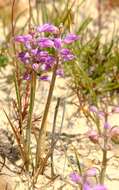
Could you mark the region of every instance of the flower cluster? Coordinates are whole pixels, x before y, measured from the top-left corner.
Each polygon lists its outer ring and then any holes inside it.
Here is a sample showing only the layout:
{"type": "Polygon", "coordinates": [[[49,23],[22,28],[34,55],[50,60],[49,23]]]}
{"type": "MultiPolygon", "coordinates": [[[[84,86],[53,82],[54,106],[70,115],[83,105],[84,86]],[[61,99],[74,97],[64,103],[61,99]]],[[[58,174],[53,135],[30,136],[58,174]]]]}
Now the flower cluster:
{"type": "Polygon", "coordinates": [[[88,170],[81,176],[76,172],[72,172],[70,175],[70,179],[75,183],[83,185],[82,186],[83,190],[107,190],[107,188],[103,185],[99,184],[95,185],[91,184],[89,180],[88,179],[89,177],[93,177],[96,176],[96,168],[92,168],[88,170]]]}
{"type": "Polygon", "coordinates": [[[105,112],[103,109],[103,111],[98,109],[96,106],[93,105],[89,107],[89,112],[93,115],[91,116],[95,116],[99,118],[100,120],[101,118],[101,126],[103,123],[103,128],[101,128],[105,130],[101,130],[101,134],[99,134],[99,132],[92,128],[92,129],[87,131],[86,134],[86,135],[90,140],[92,142],[95,144],[100,144],[100,146],[101,146],[105,136],[107,137],[108,141],[107,151],[108,150],[110,150],[114,148],[112,145],[112,141],[113,142],[115,146],[115,144],[119,144],[119,126],[117,125],[111,126],[111,125],[108,121],[109,119],[108,118],[109,116],[113,116],[113,114],[118,114],[119,112],[119,107],[118,105],[113,107],[109,109],[110,110],[105,112]]]}
{"type": "Polygon", "coordinates": [[[40,79],[45,80],[49,79],[48,75],[46,74],[48,71],[52,71],[53,66],[57,63],[57,58],[59,63],[58,64],[57,75],[61,76],[63,75],[62,64],[65,61],[71,61],[76,58],[75,57],[71,50],[69,49],[69,45],[78,40],[79,38],[80,37],[72,33],[62,37],[60,26],[59,28],[51,24],[46,23],[44,25],[36,27],[33,31],[28,34],[24,35],[20,35],[15,37],[15,41],[20,43],[23,47],[23,51],[19,52],[18,57],[22,63],[24,63],[26,70],[25,69],[24,79],[28,80],[33,69],[36,72],[40,79]]]}

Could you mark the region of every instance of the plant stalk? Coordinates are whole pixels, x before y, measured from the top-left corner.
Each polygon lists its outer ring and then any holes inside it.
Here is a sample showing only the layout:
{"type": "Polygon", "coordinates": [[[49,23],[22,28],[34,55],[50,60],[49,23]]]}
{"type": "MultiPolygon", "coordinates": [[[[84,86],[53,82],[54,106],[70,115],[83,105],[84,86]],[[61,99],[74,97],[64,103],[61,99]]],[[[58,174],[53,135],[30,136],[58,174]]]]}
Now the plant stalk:
{"type": "Polygon", "coordinates": [[[59,61],[59,57],[57,57],[57,60],[55,65],[54,65],[52,77],[51,81],[48,95],[47,100],[45,106],[43,117],[42,119],[41,126],[38,139],[36,154],[36,171],[38,167],[39,169],[39,165],[40,157],[42,157],[44,150],[44,146],[43,148],[44,142],[44,140],[46,136],[46,130],[47,126],[46,124],[49,110],[51,102],[52,97],[55,84],[56,78],[56,73],[58,66],[59,61]]]}
{"type": "Polygon", "coordinates": [[[31,140],[31,136],[32,120],[33,112],[35,97],[36,81],[36,75],[34,71],[32,73],[31,85],[30,96],[30,102],[29,109],[28,118],[26,130],[26,152],[27,156],[26,165],[27,170],[29,171],[30,161],[30,156],[31,152],[30,150],[31,140]]]}
{"type": "MultiPolygon", "coordinates": [[[[103,156],[102,161],[102,165],[100,175],[100,184],[104,184],[105,177],[107,165],[107,148],[108,138],[107,134],[107,130],[105,127],[104,132],[104,146],[102,150],[103,156]]],[[[107,114],[105,117],[105,121],[107,122],[107,114]]]]}
{"type": "Polygon", "coordinates": [[[103,150],[103,157],[101,170],[100,177],[100,184],[104,184],[105,177],[107,165],[107,150],[103,150]]]}

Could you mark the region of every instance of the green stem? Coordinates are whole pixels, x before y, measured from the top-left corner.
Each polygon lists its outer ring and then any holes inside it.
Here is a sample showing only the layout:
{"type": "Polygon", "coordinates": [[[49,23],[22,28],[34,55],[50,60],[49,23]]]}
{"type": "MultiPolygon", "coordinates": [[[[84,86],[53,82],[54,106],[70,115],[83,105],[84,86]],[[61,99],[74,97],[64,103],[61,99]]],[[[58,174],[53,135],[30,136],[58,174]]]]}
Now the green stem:
{"type": "Polygon", "coordinates": [[[102,166],[100,176],[100,184],[104,184],[105,174],[106,174],[107,162],[107,150],[103,150],[103,155],[102,166]]]}
{"type": "Polygon", "coordinates": [[[22,134],[22,106],[21,101],[20,90],[16,76],[17,75],[14,75],[15,89],[17,102],[18,108],[19,120],[19,124],[20,134],[22,134]]]}
{"type": "MultiPolygon", "coordinates": [[[[107,130],[105,127],[104,132],[104,146],[102,150],[103,156],[102,160],[102,164],[100,176],[100,184],[104,184],[105,177],[107,165],[107,147],[108,139],[107,134],[107,130]]],[[[106,123],[107,121],[107,116],[105,119],[106,123]]]]}
{"type": "Polygon", "coordinates": [[[34,71],[32,73],[31,85],[30,96],[30,103],[29,107],[28,120],[26,130],[26,152],[27,156],[26,165],[27,170],[29,171],[30,159],[30,152],[31,138],[31,134],[32,122],[32,118],[34,105],[35,97],[36,81],[36,75],[34,71]]]}
{"type": "Polygon", "coordinates": [[[47,100],[45,107],[43,116],[41,124],[40,133],[39,131],[39,136],[37,144],[36,157],[36,170],[39,166],[39,158],[41,157],[41,153],[42,154],[44,149],[43,146],[44,142],[43,144],[46,134],[46,128],[47,128],[46,124],[49,110],[51,102],[52,97],[55,84],[56,78],[56,72],[58,67],[59,59],[57,56],[57,61],[55,65],[54,65],[52,77],[51,81],[48,95],[47,100]]]}
{"type": "Polygon", "coordinates": [[[56,122],[59,108],[60,102],[61,99],[59,98],[58,97],[57,102],[55,109],[54,118],[52,132],[51,147],[52,152],[51,157],[51,173],[52,179],[55,175],[54,168],[54,161],[53,163],[54,159],[53,156],[55,144],[56,144],[55,139],[55,134],[56,122]]]}

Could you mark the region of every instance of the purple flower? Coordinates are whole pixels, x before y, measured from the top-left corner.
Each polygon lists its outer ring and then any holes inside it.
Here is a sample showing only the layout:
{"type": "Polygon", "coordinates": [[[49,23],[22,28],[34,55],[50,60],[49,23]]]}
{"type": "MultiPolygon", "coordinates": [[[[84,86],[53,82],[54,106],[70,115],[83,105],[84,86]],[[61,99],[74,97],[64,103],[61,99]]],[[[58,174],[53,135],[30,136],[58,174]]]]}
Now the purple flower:
{"type": "Polygon", "coordinates": [[[38,32],[45,32],[54,33],[58,33],[59,29],[55,26],[51,24],[47,23],[41,26],[38,26],[37,29],[38,32]]]}
{"type": "Polygon", "coordinates": [[[83,186],[83,190],[94,190],[88,185],[90,184],[85,183],[83,186]]]}
{"type": "Polygon", "coordinates": [[[47,70],[51,69],[52,65],[50,64],[42,64],[40,67],[41,71],[49,71],[47,70]]]}
{"type": "Polygon", "coordinates": [[[60,52],[62,56],[64,56],[72,53],[71,52],[69,49],[65,48],[63,50],[62,48],[60,52]]]}
{"type": "MultiPolygon", "coordinates": [[[[30,69],[29,73],[33,68],[34,71],[38,71],[42,73],[42,76],[39,78],[42,80],[49,80],[49,77],[44,75],[46,71],[52,71],[53,66],[57,63],[56,62],[57,57],[59,57],[59,63],[58,68],[56,72],[57,76],[64,76],[61,63],[65,61],[70,61],[74,59],[75,57],[73,53],[67,48],[63,48],[63,45],[72,43],[73,42],[79,39],[79,36],[78,36],[74,34],[70,34],[68,35],[62,40],[61,35],[62,37],[62,31],[60,31],[60,26],[59,28],[49,23],[37,27],[36,30],[32,31],[28,34],[24,35],[20,35],[15,37],[15,41],[23,44],[22,48],[24,48],[23,52],[20,52],[18,56],[21,61],[25,64],[25,69],[30,69]],[[47,32],[49,33],[46,38],[46,36],[44,36],[38,34],[42,32],[47,32]]],[[[30,75],[25,73],[24,77],[22,77],[26,80],[30,80],[30,75]]]]}
{"type": "Polygon", "coordinates": [[[44,57],[48,56],[48,52],[46,51],[38,51],[38,56],[43,57],[44,57]]]}
{"type": "Polygon", "coordinates": [[[88,184],[86,182],[83,186],[83,190],[107,190],[107,188],[103,185],[101,185],[99,184],[92,187],[88,184]]]}
{"type": "Polygon", "coordinates": [[[44,64],[48,64],[53,65],[55,62],[55,58],[53,56],[49,55],[45,57],[40,57],[37,59],[40,63],[44,64]]]}
{"type": "Polygon", "coordinates": [[[39,67],[39,64],[35,63],[32,65],[32,68],[36,71],[38,71],[39,67]]]}
{"type": "Polygon", "coordinates": [[[110,128],[110,124],[107,122],[104,123],[104,128],[106,129],[110,128]]]}
{"type": "Polygon", "coordinates": [[[92,131],[88,131],[87,134],[88,137],[94,144],[99,142],[99,137],[98,133],[94,130],[90,130],[92,131]]]}
{"type": "Polygon", "coordinates": [[[51,79],[51,77],[46,75],[44,75],[38,78],[41,80],[46,81],[50,81],[51,79]]]}
{"type": "Polygon", "coordinates": [[[94,186],[93,189],[94,190],[107,190],[107,188],[103,185],[97,184],[99,185],[94,186]]]}
{"type": "Polygon", "coordinates": [[[32,56],[33,55],[37,55],[38,51],[37,47],[36,49],[31,49],[32,56]]]}
{"type": "Polygon", "coordinates": [[[63,49],[61,49],[60,53],[64,61],[70,61],[74,59],[75,57],[71,52],[69,49],[65,48],[63,49]]]}
{"type": "Polygon", "coordinates": [[[74,34],[69,34],[64,38],[63,42],[66,44],[70,44],[73,43],[73,42],[78,40],[79,38],[80,37],[74,34]]]}
{"type": "Polygon", "coordinates": [[[61,47],[61,42],[62,42],[61,38],[55,38],[54,41],[54,46],[56,49],[60,49],[61,47]]]}
{"type": "Polygon", "coordinates": [[[80,183],[81,182],[81,178],[80,175],[75,172],[74,172],[69,175],[69,176],[72,181],[76,183],[80,183]]]}
{"type": "Polygon", "coordinates": [[[98,114],[98,115],[100,119],[104,119],[105,115],[103,111],[99,111],[98,114]]]}
{"type": "Polygon", "coordinates": [[[32,36],[29,34],[25,35],[20,35],[15,37],[15,41],[19,42],[24,43],[28,42],[32,40],[32,36]]]}
{"type": "Polygon", "coordinates": [[[76,57],[72,54],[67,54],[69,55],[63,56],[63,60],[66,61],[71,61],[76,57]]]}
{"type": "Polygon", "coordinates": [[[31,45],[29,41],[28,41],[24,43],[25,47],[29,50],[33,49],[32,48],[31,45]]]}
{"type": "Polygon", "coordinates": [[[31,75],[28,73],[24,73],[23,78],[23,80],[30,80],[31,79],[31,75]]]}
{"type": "Polygon", "coordinates": [[[62,77],[64,76],[64,73],[63,69],[59,69],[56,71],[56,75],[62,77]]]}
{"type": "Polygon", "coordinates": [[[51,64],[49,65],[54,64],[55,60],[55,58],[53,56],[49,55],[46,59],[46,64],[51,64]]]}
{"type": "Polygon", "coordinates": [[[18,55],[19,59],[24,63],[29,63],[29,60],[30,56],[28,52],[20,52],[18,55]]]}
{"type": "Polygon", "coordinates": [[[51,39],[44,37],[39,39],[38,40],[38,45],[42,48],[54,47],[54,43],[51,39]]]}
{"type": "Polygon", "coordinates": [[[94,113],[97,113],[98,111],[97,107],[92,105],[93,106],[90,106],[89,110],[94,113]]]}

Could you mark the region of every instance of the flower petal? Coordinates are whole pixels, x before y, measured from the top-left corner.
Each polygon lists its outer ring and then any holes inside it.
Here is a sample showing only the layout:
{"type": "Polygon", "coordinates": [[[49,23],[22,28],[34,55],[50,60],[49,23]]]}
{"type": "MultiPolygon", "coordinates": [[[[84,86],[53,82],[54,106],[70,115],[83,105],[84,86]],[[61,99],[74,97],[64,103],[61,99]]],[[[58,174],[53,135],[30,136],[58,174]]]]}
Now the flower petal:
{"type": "Polygon", "coordinates": [[[46,81],[50,81],[51,79],[51,77],[46,75],[39,77],[40,80],[46,81]]]}
{"type": "Polygon", "coordinates": [[[41,26],[38,26],[37,29],[38,32],[44,32],[57,33],[59,31],[57,27],[51,24],[47,23],[41,26]]]}
{"type": "Polygon", "coordinates": [[[106,129],[111,128],[110,124],[107,122],[104,123],[104,128],[106,129]]]}
{"type": "Polygon", "coordinates": [[[83,186],[83,190],[94,190],[88,185],[90,184],[85,183],[83,186]]]}
{"type": "Polygon", "coordinates": [[[69,176],[72,181],[76,183],[80,183],[81,181],[81,176],[75,172],[74,172],[69,175],[69,176]]]}
{"type": "Polygon", "coordinates": [[[39,64],[35,63],[32,65],[32,68],[36,71],[38,71],[39,67],[39,64]]]}
{"type": "Polygon", "coordinates": [[[64,73],[63,69],[59,69],[56,71],[56,75],[62,77],[64,77],[64,73]]]}
{"type": "Polygon", "coordinates": [[[24,73],[23,78],[23,80],[30,80],[31,79],[31,75],[28,73],[24,73]]]}
{"type": "Polygon", "coordinates": [[[94,185],[93,190],[107,190],[107,188],[103,185],[99,185],[101,184],[95,186],[94,185]]]}
{"type": "Polygon", "coordinates": [[[73,43],[73,42],[78,40],[79,38],[80,37],[74,34],[69,34],[64,38],[63,42],[66,44],[70,44],[73,43]]]}
{"type": "Polygon", "coordinates": [[[61,42],[62,42],[61,38],[55,38],[54,41],[54,45],[56,49],[60,49],[61,47],[61,42]]]}
{"type": "Polygon", "coordinates": [[[32,36],[29,34],[25,35],[20,35],[15,37],[15,41],[17,42],[24,43],[28,42],[32,40],[32,36]]]}
{"type": "Polygon", "coordinates": [[[65,48],[63,49],[61,49],[60,53],[64,61],[70,61],[74,59],[75,57],[71,52],[69,49],[65,48]]]}
{"type": "Polygon", "coordinates": [[[38,45],[42,48],[54,47],[54,42],[50,39],[45,37],[43,38],[38,39],[38,45]]]}

